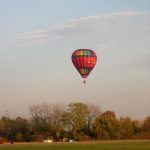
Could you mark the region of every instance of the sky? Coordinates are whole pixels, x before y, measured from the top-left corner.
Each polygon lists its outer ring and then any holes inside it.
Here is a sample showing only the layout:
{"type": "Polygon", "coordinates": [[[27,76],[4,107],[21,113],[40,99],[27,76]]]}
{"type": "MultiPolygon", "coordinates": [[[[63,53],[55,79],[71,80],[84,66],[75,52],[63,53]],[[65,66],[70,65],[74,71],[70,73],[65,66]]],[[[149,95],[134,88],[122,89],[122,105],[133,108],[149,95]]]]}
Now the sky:
{"type": "Polygon", "coordinates": [[[124,116],[129,116],[136,119],[143,119],[150,115],[150,0],[58,0],[28,0],[24,1],[16,0],[0,0],[0,90],[0,115],[4,115],[7,111],[18,115],[27,114],[29,110],[28,108],[34,104],[48,103],[52,104],[59,103],[66,105],[72,102],[77,102],[90,103],[99,106],[103,112],[107,110],[115,111],[117,117],[124,116]],[[87,83],[83,86],[81,77],[71,62],[71,56],[74,50],[80,48],[88,48],[94,50],[97,55],[97,64],[87,79],[87,83]]]}

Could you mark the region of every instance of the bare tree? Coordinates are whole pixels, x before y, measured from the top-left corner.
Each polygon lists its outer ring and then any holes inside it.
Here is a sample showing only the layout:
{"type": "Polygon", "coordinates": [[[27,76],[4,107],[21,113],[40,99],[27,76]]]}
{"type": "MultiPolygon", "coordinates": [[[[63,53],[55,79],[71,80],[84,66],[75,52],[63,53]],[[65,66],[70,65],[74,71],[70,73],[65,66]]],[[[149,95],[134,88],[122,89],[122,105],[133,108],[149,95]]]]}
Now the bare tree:
{"type": "Polygon", "coordinates": [[[54,135],[55,139],[59,139],[61,134],[62,129],[63,131],[62,119],[62,115],[63,115],[65,111],[65,107],[61,104],[59,103],[55,103],[57,104],[53,104],[52,108],[51,119],[51,125],[53,132],[53,137],[54,135]]]}
{"type": "Polygon", "coordinates": [[[92,104],[87,104],[89,112],[87,120],[88,122],[89,127],[91,128],[92,123],[96,117],[102,114],[102,112],[99,106],[92,104]]]}
{"type": "Polygon", "coordinates": [[[61,104],[57,103],[58,104],[54,104],[52,108],[52,112],[51,116],[52,120],[52,126],[57,130],[58,128],[58,131],[61,127],[61,118],[65,111],[65,107],[61,104]]]}
{"type": "Polygon", "coordinates": [[[29,107],[30,114],[31,116],[31,120],[34,126],[38,126],[45,123],[49,123],[51,120],[51,112],[52,114],[51,109],[51,105],[50,105],[46,103],[41,103],[43,104],[32,105],[34,106],[29,107]]]}

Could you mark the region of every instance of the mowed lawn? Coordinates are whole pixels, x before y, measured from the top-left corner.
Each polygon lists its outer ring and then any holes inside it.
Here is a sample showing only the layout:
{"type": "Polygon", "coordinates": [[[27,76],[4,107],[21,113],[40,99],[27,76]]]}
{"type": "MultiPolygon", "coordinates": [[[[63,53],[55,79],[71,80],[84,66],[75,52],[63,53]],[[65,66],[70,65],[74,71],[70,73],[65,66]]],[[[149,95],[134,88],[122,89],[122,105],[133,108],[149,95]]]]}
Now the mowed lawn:
{"type": "Polygon", "coordinates": [[[150,150],[150,141],[136,141],[132,140],[134,141],[110,141],[92,142],[87,142],[69,143],[52,143],[46,144],[42,143],[30,144],[20,144],[0,145],[0,150],[150,150]]]}

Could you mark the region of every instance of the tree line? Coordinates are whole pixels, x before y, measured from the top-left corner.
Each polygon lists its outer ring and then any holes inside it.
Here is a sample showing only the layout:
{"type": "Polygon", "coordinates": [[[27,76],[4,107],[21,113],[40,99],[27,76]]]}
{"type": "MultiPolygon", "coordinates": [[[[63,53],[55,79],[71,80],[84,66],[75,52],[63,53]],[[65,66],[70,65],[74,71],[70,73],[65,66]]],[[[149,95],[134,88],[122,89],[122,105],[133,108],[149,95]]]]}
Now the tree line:
{"type": "Polygon", "coordinates": [[[66,106],[61,106],[63,105],[57,104],[52,105],[45,103],[41,104],[33,105],[29,108],[29,119],[18,116],[14,118],[7,116],[2,116],[0,119],[0,143],[9,142],[19,142],[42,141],[46,139],[51,139],[55,141],[61,141],[64,139],[71,139],[76,141],[91,140],[102,140],[137,139],[150,139],[150,116],[146,117],[143,121],[137,120],[133,120],[129,117],[123,117],[117,118],[113,111],[108,111],[102,112],[99,107],[95,105],[82,103],[80,102],[74,102],[76,103],[71,103],[66,106]]]}

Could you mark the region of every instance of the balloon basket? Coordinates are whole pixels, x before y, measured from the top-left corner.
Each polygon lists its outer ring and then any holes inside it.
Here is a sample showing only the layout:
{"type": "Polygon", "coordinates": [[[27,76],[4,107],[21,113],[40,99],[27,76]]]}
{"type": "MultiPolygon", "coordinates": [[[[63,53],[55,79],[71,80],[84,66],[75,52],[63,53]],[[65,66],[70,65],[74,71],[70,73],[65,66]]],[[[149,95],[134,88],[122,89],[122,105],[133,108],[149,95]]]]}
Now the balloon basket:
{"type": "Polygon", "coordinates": [[[86,80],[83,80],[83,84],[87,83],[86,82],[86,80]]]}

